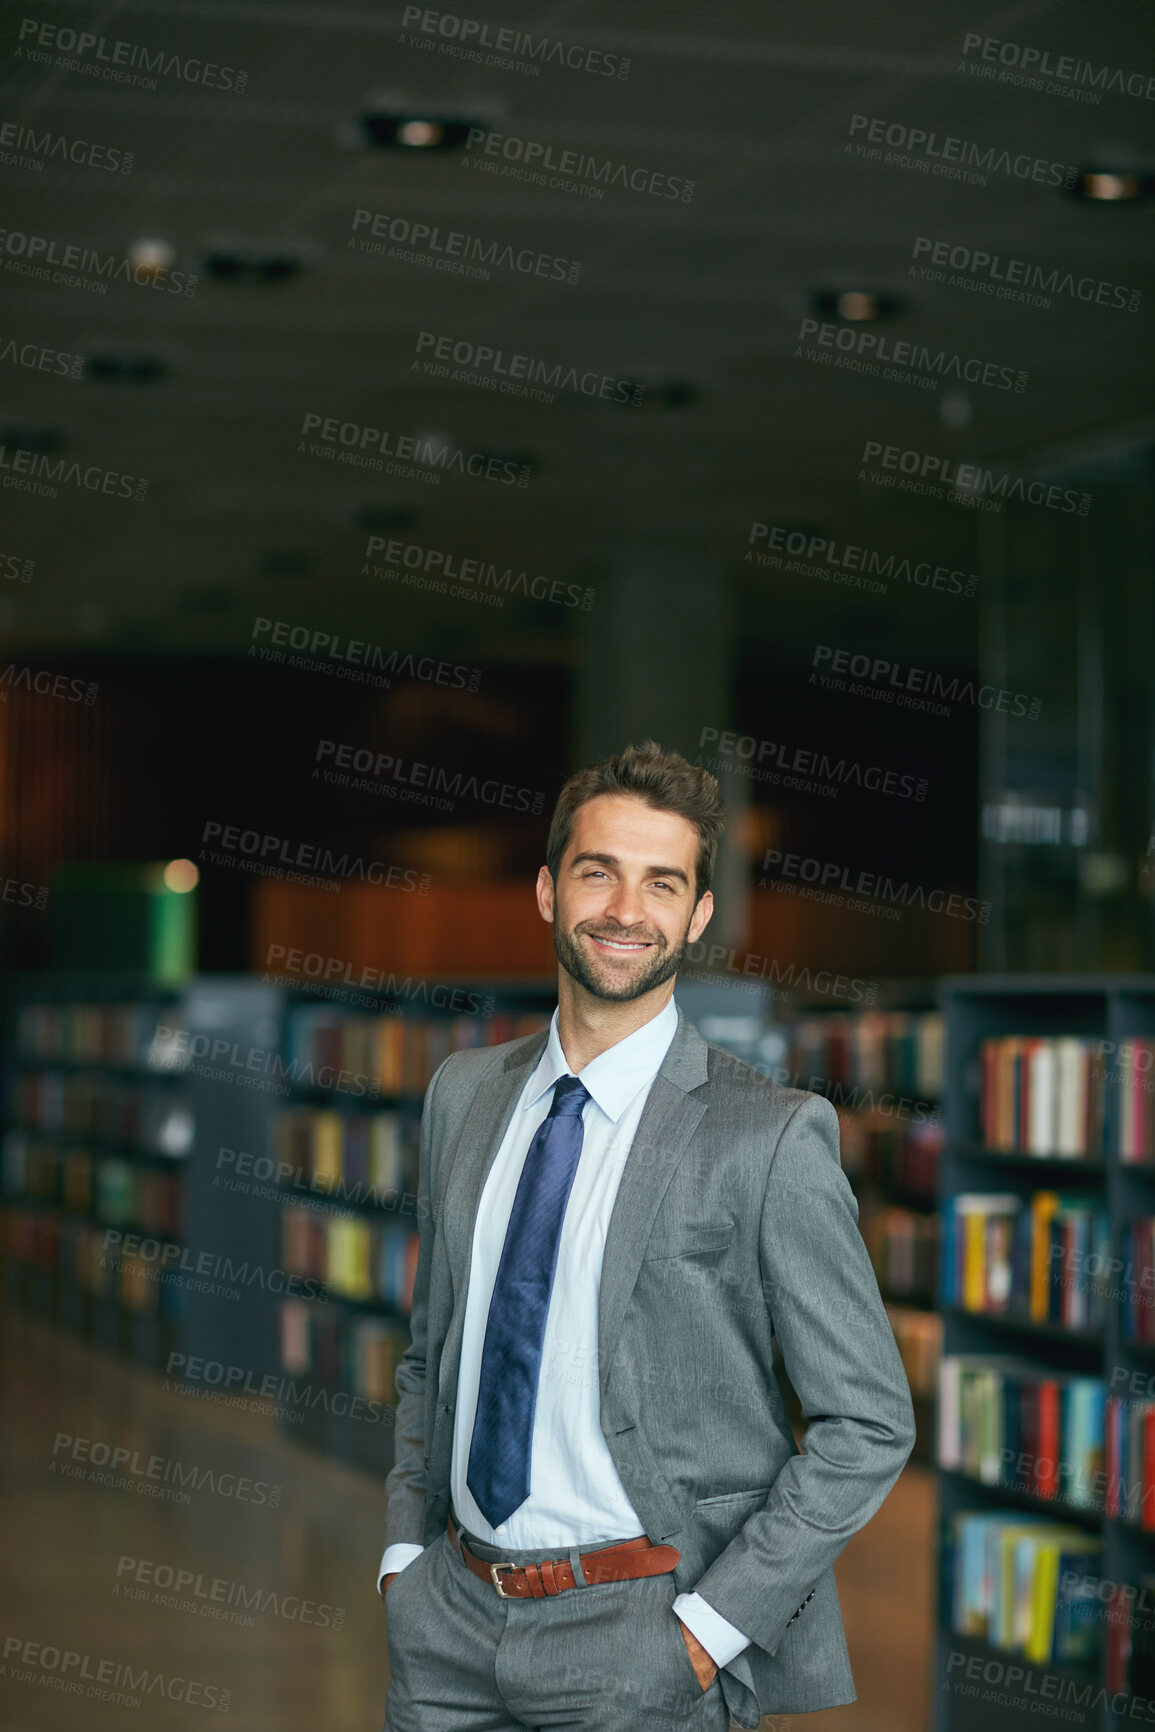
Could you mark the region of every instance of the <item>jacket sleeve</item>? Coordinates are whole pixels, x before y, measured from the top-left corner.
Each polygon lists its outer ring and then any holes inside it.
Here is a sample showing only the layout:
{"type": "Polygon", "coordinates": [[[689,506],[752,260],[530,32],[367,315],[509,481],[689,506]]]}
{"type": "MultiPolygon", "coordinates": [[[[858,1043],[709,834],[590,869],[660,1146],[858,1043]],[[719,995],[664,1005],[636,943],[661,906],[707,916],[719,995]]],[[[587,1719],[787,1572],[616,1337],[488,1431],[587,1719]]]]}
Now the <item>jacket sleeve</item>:
{"type": "Polygon", "coordinates": [[[754,1514],[694,1586],[704,1599],[759,1646],[774,1655],[793,1616],[854,1535],[882,1504],[914,1447],[914,1418],[908,1382],[857,1222],[857,1202],[840,1165],[838,1119],[829,1101],[812,1095],[792,1113],[774,1150],[759,1223],[761,1275],[785,1367],[809,1425],[800,1450],[783,1467],[763,1508],[754,1514]]]}
{"type": "Polygon", "coordinates": [[[386,1480],[386,1547],[398,1543],[423,1544],[423,1522],[426,1485],[425,1466],[426,1349],[430,1272],[436,1226],[433,1216],[432,1198],[435,1193],[436,1121],[434,1094],[448,1059],[435,1072],[424,1097],[421,1128],[417,1201],[418,1256],[410,1318],[411,1339],[397,1367],[396,1384],[399,1399],[394,1414],[394,1464],[386,1480]]]}

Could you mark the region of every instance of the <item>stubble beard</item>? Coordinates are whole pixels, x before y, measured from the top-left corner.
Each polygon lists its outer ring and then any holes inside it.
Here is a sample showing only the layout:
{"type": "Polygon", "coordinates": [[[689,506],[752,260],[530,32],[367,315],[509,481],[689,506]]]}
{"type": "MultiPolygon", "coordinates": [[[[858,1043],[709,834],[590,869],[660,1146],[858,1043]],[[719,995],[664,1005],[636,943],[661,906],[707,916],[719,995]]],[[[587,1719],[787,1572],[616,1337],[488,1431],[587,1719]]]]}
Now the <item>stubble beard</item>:
{"type": "Polygon", "coordinates": [[[553,929],[555,953],[562,968],[591,995],[606,1002],[627,1003],[639,998],[672,978],[681,966],[686,956],[689,922],[681,938],[671,947],[665,936],[656,930],[639,932],[598,930],[602,923],[595,920],[581,922],[570,932],[555,918],[553,929]],[[621,982],[608,981],[598,972],[596,959],[586,953],[578,941],[580,935],[586,934],[625,942],[646,940],[654,945],[654,953],[637,975],[621,982]]]}

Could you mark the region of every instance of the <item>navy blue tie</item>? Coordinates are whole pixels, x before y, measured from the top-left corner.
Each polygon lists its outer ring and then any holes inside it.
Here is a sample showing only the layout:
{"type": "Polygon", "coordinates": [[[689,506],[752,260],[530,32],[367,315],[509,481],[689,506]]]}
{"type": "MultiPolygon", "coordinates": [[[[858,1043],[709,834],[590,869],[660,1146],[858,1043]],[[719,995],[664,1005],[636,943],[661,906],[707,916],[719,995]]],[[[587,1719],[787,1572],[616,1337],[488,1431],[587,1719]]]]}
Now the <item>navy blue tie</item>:
{"type": "Polygon", "coordinates": [[[578,1078],[568,1074],[558,1079],[549,1113],[532,1140],[518,1184],[491,1299],[483,1347],[476,1413],[467,1470],[467,1486],[491,1527],[496,1528],[529,1496],[531,1443],[543,1341],[564,1216],[583,1145],[582,1109],[590,1095],[578,1078]]]}

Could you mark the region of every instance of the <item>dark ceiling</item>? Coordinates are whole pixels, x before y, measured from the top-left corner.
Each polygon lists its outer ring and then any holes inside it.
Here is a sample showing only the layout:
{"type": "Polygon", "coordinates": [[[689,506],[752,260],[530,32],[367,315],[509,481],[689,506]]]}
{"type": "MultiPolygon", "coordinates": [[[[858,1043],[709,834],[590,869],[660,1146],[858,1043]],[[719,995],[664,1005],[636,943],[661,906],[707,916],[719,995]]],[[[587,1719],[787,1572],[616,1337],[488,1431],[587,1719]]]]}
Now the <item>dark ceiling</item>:
{"type": "MultiPolygon", "coordinates": [[[[536,77],[453,58],[436,28],[403,40],[402,4],[177,3],[6,7],[4,122],[134,155],[131,175],[47,157],[36,171],[5,133],[4,230],[123,259],[135,242],[160,238],[174,249],[173,269],[199,278],[191,297],[113,277],[104,293],[5,271],[5,338],[88,359],[80,382],[3,359],[5,446],[41,444],[70,460],[149,480],[143,503],[63,484],[54,500],[0,488],[4,553],[36,561],[31,583],[4,582],[0,619],[8,647],[245,653],[257,615],[504,662],[567,658],[576,615],[551,604],[454,605],[363,573],[370,522],[405,541],[557,579],[595,581],[605,549],[630,539],[690,545],[733,562],[750,642],[812,642],[817,610],[853,604],[810,580],[741,567],[750,522],[806,525],[832,536],[974,566],[976,514],[901,506],[856,479],[867,439],[1021,471],[1141,437],[1150,399],[1151,204],[1078,201],[1046,181],[994,170],[983,187],[856,155],[855,114],[1047,163],[1149,167],[1152,102],[1107,89],[1096,104],[976,77],[963,38],[985,36],[1129,73],[1155,74],[1155,16],[1146,4],[884,5],[482,4],[429,19],[464,19],[630,61],[625,79],[544,61],[536,77]],[[478,152],[359,147],[357,116],[370,109],[475,120],[500,134],[693,183],[691,202],[610,184],[600,200],[478,170],[478,152]],[[851,288],[893,294],[902,306],[870,331],[1029,374],[1023,393],[981,386],[927,389],[823,366],[795,352],[816,291],[851,288]],[[527,460],[534,473],[524,489],[445,472],[436,486],[302,452],[305,416],[448,440],[452,449],[527,460]],[[1145,291],[1138,314],[1058,294],[1047,311],[909,275],[918,236],[1145,291]],[[420,332],[647,385],[641,407],[620,407],[563,387],[549,404],[414,371],[420,332]],[[496,265],[485,282],[351,245],[358,210],[581,263],[573,284],[496,265]],[[109,79],[91,50],[78,70],[53,46],[28,59],[46,25],[181,58],[152,90],[109,79]],[[293,259],[301,268],[281,280],[220,279],[205,262],[228,252],[241,261],[293,259]],[[244,94],[209,89],[186,73],[190,58],[248,72],[244,94]],[[162,377],[124,380],[111,371],[160,365],[162,377]]],[[[919,615],[923,658],[958,639],[958,614],[944,603],[919,615]]]]}

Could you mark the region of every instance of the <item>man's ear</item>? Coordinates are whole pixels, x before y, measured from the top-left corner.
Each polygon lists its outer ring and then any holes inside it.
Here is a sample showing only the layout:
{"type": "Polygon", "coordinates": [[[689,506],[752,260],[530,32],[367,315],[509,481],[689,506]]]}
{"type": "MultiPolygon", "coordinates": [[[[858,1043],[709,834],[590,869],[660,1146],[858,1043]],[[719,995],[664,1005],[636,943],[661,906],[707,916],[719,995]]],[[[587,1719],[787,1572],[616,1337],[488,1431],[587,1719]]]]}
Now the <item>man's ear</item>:
{"type": "Polygon", "coordinates": [[[552,925],[554,918],[554,882],[548,866],[543,865],[539,871],[535,889],[538,908],[542,919],[552,925]]]}
{"type": "Polygon", "coordinates": [[[701,897],[695,906],[687,932],[687,943],[694,943],[700,938],[712,915],[714,906],[712,892],[706,891],[701,897]]]}

